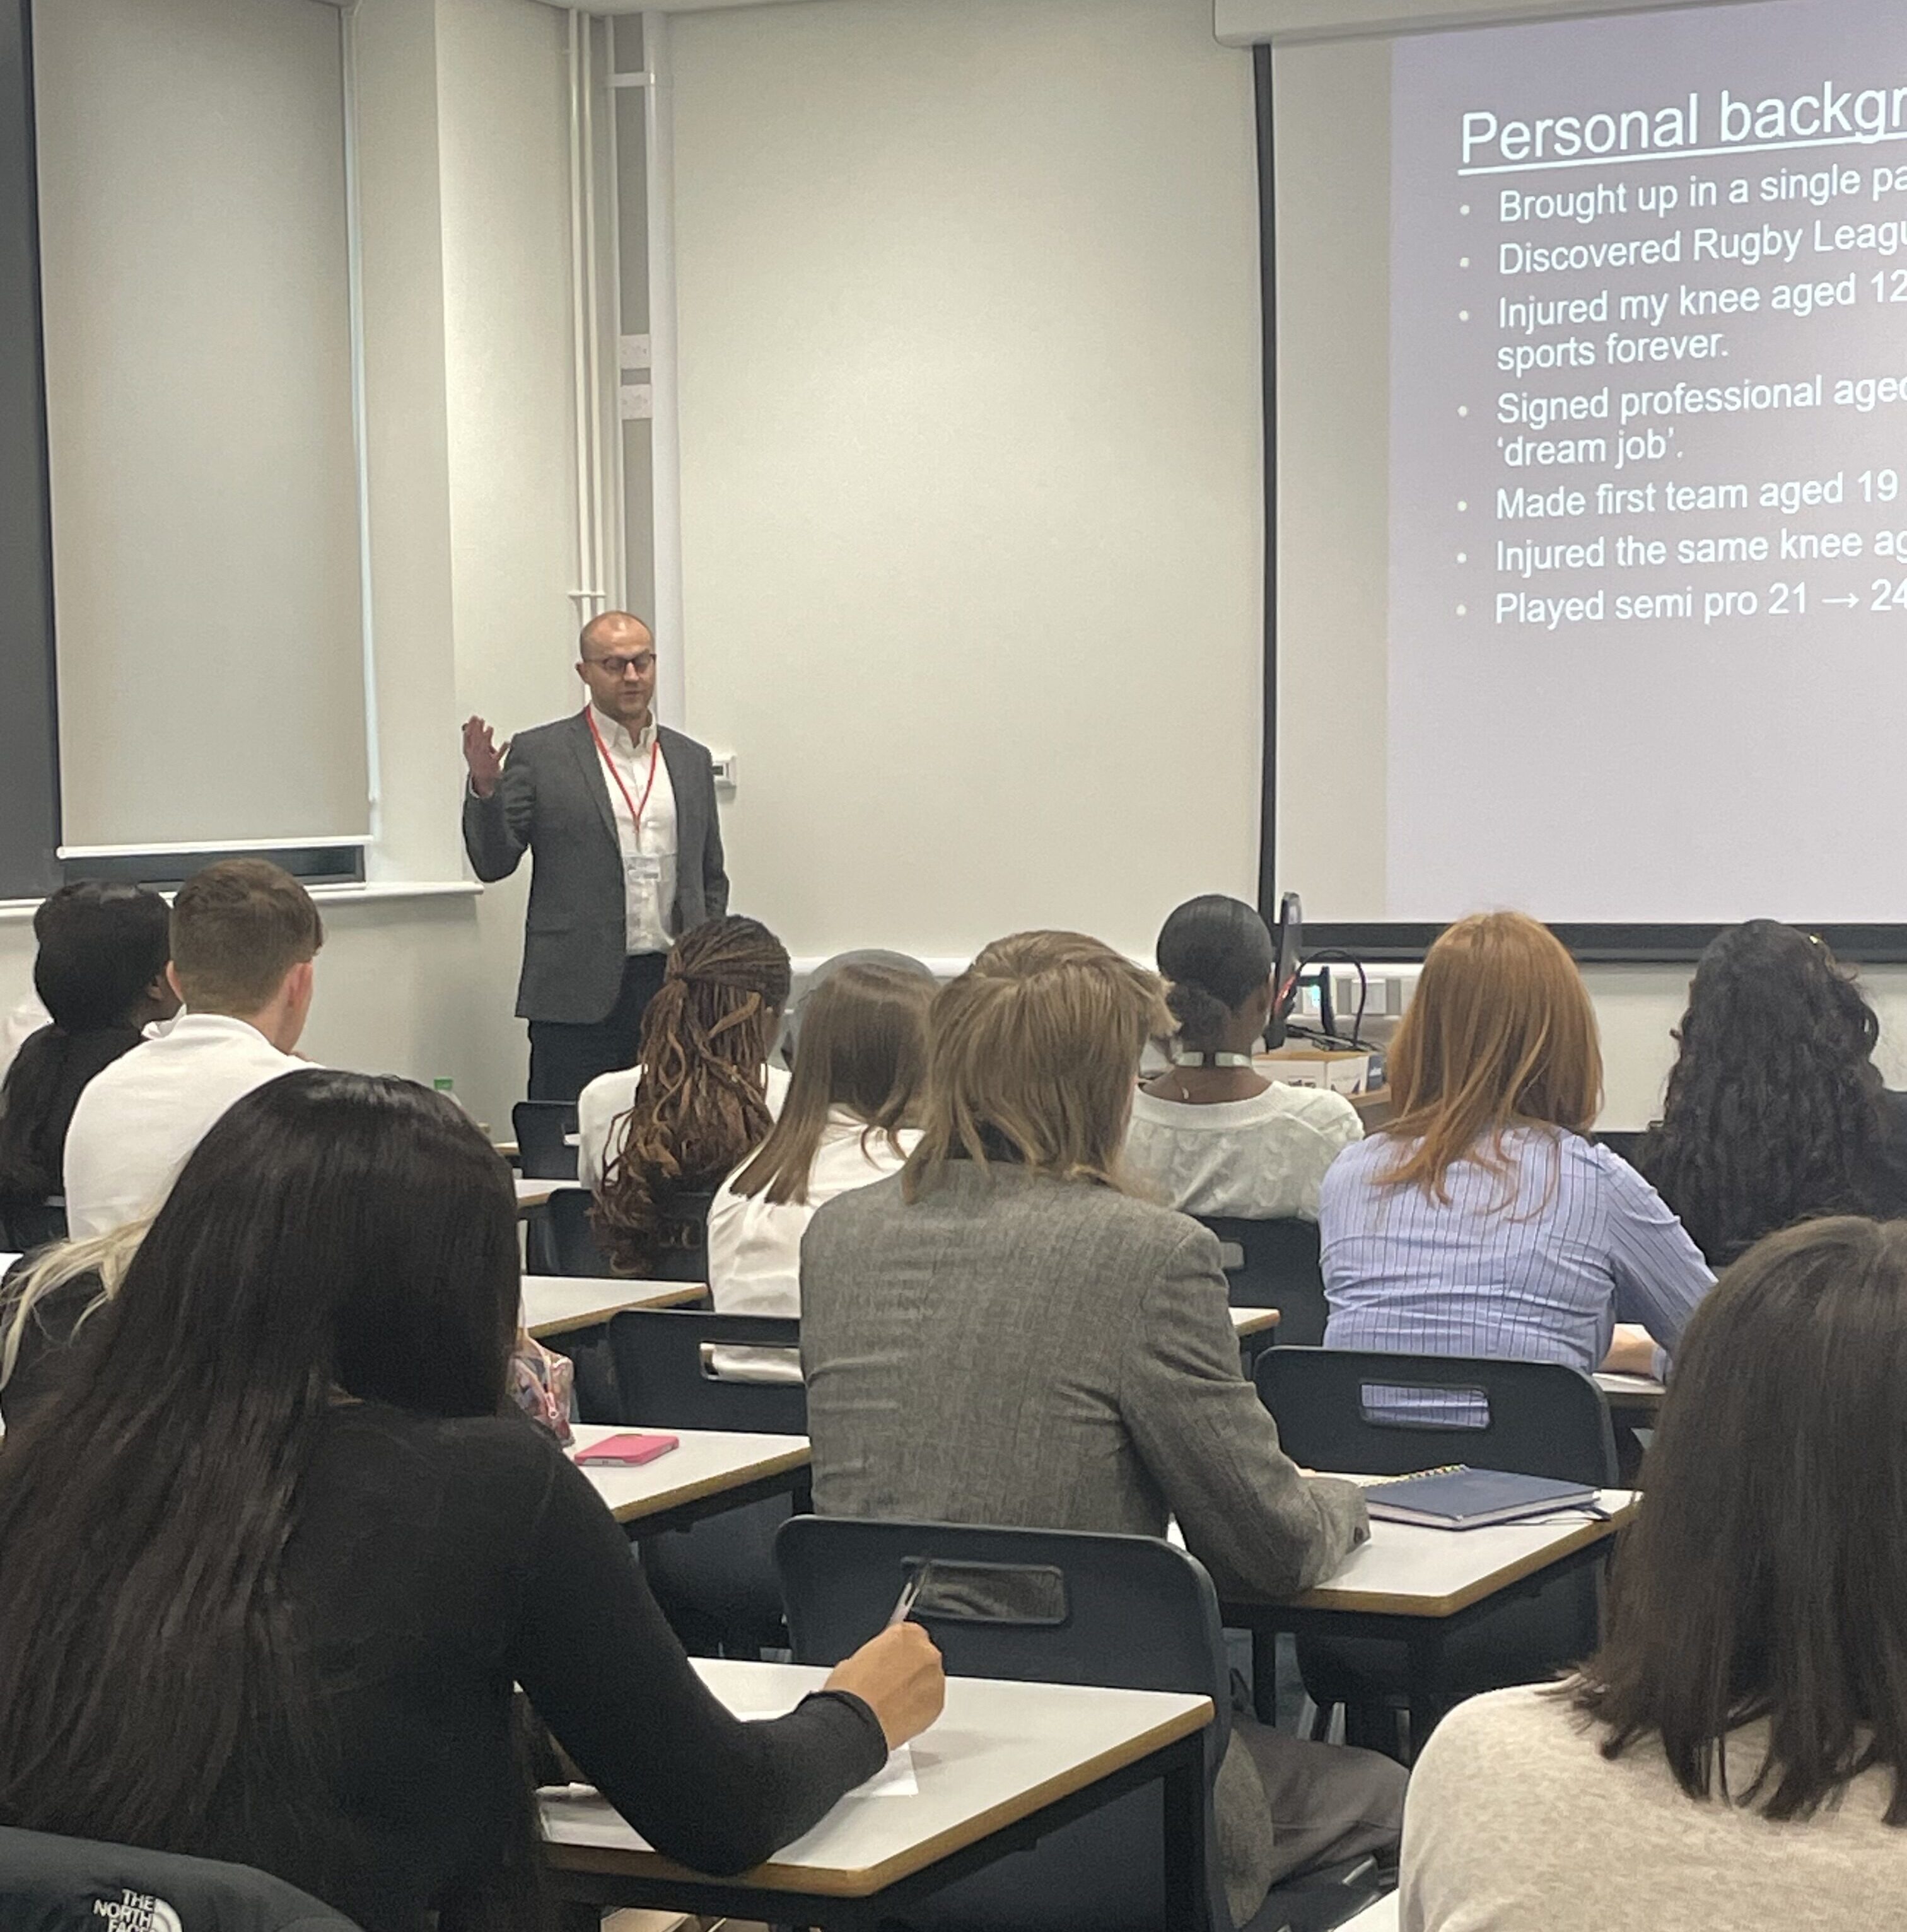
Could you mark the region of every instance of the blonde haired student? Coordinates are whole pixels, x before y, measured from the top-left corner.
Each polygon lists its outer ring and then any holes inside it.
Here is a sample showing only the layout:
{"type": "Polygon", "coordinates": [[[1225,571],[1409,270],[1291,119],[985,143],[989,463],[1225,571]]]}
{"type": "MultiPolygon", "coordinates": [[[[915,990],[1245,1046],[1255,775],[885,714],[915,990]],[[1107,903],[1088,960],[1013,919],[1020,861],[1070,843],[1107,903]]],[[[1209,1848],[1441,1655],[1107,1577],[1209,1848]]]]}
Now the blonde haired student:
{"type": "Polygon", "coordinates": [[[1601,1101],[1602,1065],[1593,1009],[1575,964],[1548,928],[1521,914],[1498,911],[1458,921],[1433,945],[1390,1056],[1389,1076],[1398,1113],[1386,1129],[1341,1153],[1325,1178],[1319,1209],[1323,1268],[1330,1314],[1324,1342],[1332,1348],[1536,1360],[1659,1372],[1713,1277],[1698,1250],[1654,1190],[1628,1164],[1585,1138],[1601,1101]],[[1647,1331],[1612,1348],[1617,1322],[1638,1324],[1647,1331]]]}
{"type": "MultiPolygon", "coordinates": [[[[920,1136],[912,1124],[926,1069],[927,1015],[935,984],[926,968],[848,963],[811,991],[806,1000],[791,1080],[779,1118],[755,1154],[718,1189],[707,1221],[710,1288],[718,1312],[794,1317],[800,1315],[801,1239],[818,1209],[839,1195],[898,1172],[920,1136]]],[[[782,1350],[723,1348],[715,1352],[717,1371],[762,1379],[800,1380],[799,1359],[782,1350]]]]}
{"type": "MultiPolygon", "coordinates": [[[[1185,1216],[1123,1192],[1118,1171],[1143,1046],[1166,1023],[1158,978],[1085,935],[1031,932],[994,943],[934,1001],[922,1136],[902,1174],[842,1195],[818,1210],[802,1244],[803,1335],[815,1508],[821,1513],[1162,1536],[1170,1511],[1225,1594],[1287,1597],[1329,1575],[1368,1532],[1361,1493],[1346,1482],[1305,1477],[1281,1451],[1276,1425],[1242,1374],[1216,1238],[1185,1216]]],[[[1370,1753],[1308,1743],[1239,1720],[1214,1795],[1227,1898],[1236,1923],[1248,1922],[1274,1879],[1319,1862],[1389,1848],[1401,1825],[1402,1768],[1370,1753]]]]}

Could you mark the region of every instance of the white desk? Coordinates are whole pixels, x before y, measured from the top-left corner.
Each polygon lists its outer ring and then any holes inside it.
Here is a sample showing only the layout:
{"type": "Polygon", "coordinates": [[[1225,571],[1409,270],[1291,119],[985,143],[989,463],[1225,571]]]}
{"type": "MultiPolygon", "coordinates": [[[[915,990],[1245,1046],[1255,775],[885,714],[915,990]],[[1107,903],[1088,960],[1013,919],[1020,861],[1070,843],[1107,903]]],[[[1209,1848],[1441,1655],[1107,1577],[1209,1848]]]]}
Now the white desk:
{"type": "Polygon", "coordinates": [[[1400,1926],[1401,1894],[1394,1890],[1344,1924],[1338,1932],[1398,1932],[1400,1926]]]}
{"type": "Polygon", "coordinates": [[[1593,1378],[1607,1396],[1612,1410],[1644,1412],[1653,1416],[1659,1412],[1665,1394],[1665,1386],[1654,1377],[1629,1373],[1598,1372],[1593,1378]]]}
{"type": "MultiPolygon", "coordinates": [[[[1170,1752],[1143,1779],[1122,1778],[1113,1792],[1155,1778],[1203,1780],[1199,1736],[1213,1716],[1210,1700],[1193,1695],[950,1678],[943,1717],[911,1745],[918,1792],[908,1796],[849,1794],[812,1831],[737,1881],[704,1879],[658,1854],[599,1797],[544,1796],[542,1812],[560,1890],[610,1901],[663,1904],[695,1912],[707,1906],[773,1922],[827,1926],[871,1926],[933,1888],[930,1868],[1043,1810],[1170,1752]],[[620,1884],[563,1884],[565,1875],[597,1874],[620,1884]],[[924,1874],[926,1880],[897,1894],[893,1888],[924,1874]]],[[[720,1699],[742,1714],[779,1713],[825,1679],[818,1667],[698,1658],[695,1666],[720,1699]]],[[[1202,1900],[1193,1922],[1167,1886],[1177,1924],[1206,1923],[1202,1900]]],[[[1203,1820],[1202,1794],[1190,1810],[1203,1820]]]]}
{"type": "MultiPolygon", "coordinates": [[[[794,1489],[811,1461],[807,1436],[734,1432],[674,1430],[657,1432],[677,1435],[680,1446],[646,1464],[632,1467],[587,1467],[583,1472],[617,1519],[644,1536],[684,1526],[704,1516],[794,1489]]],[[[624,1431],[610,1426],[577,1424],[573,1430],[576,1447],[585,1447],[624,1431]]]]}
{"type": "Polygon", "coordinates": [[[553,1194],[562,1188],[575,1186],[575,1182],[544,1179],[527,1179],[518,1174],[513,1178],[518,1215],[521,1216],[545,1205],[553,1194]]]}
{"type": "Polygon", "coordinates": [[[1281,1321],[1281,1312],[1276,1308],[1233,1306],[1230,1311],[1236,1334],[1242,1340],[1274,1332],[1281,1321]]]}
{"type": "Polygon", "coordinates": [[[0,1252],[0,1276],[3,1276],[7,1271],[23,1257],[20,1252],[0,1252]]]}
{"type": "Polygon", "coordinates": [[[1635,1514],[1638,1496],[1633,1491],[1608,1489],[1599,1492],[1601,1507],[1611,1514],[1607,1522],[1578,1514],[1456,1532],[1374,1520],[1370,1540],[1353,1551],[1330,1580],[1292,1600],[1291,1607],[1308,1611],[1340,1611],[1421,1618],[1446,1618],[1577,1552],[1610,1538],[1635,1514]]]}
{"type": "Polygon", "coordinates": [[[522,1278],[522,1321],[533,1337],[542,1340],[607,1324],[615,1314],[633,1309],[666,1308],[701,1300],[707,1293],[706,1284],[605,1277],[525,1275],[522,1278]]]}

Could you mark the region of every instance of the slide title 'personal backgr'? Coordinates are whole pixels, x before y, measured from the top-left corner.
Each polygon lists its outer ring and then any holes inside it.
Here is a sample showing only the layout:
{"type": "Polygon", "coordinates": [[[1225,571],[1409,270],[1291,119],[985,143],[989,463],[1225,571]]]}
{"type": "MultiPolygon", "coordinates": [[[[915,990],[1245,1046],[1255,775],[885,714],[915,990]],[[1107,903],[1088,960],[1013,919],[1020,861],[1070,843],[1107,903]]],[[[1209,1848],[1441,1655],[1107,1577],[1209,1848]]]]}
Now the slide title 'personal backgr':
{"type": "Polygon", "coordinates": [[[1654,107],[1632,106],[1592,113],[1504,119],[1490,110],[1469,110],[1461,116],[1460,168],[1470,173],[1650,153],[1725,153],[1730,149],[1806,144],[1824,146],[1872,142],[1899,136],[1907,126],[1907,84],[1888,88],[1842,88],[1830,80],[1812,92],[1751,101],[1723,88],[1712,100],[1692,92],[1682,103],[1654,107]]]}

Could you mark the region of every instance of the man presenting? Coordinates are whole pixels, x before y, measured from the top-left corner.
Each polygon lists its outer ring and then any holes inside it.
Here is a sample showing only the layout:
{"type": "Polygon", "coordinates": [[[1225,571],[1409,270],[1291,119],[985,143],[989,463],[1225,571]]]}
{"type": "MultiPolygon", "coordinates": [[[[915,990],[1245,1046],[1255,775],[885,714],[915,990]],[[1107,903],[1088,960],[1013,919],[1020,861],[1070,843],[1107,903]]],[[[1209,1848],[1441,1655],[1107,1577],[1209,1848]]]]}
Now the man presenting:
{"type": "Polygon", "coordinates": [[[726,913],[728,895],[709,752],[698,743],[653,721],[656,656],[649,627],[625,612],[604,612],[582,629],[578,668],[590,699],[581,713],[521,733],[500,752],[488,723],[473,716],[462,728],[469,779],[462,812],[464,844],[478,878],[489,883],[510,875],[527,850],[534,854],[517,1014],[530,1022],[531,1100],[572,1102],[597,1074],[634,1064],[644,1011],[662,982],[669,946],[683,931],[726,913]]]}

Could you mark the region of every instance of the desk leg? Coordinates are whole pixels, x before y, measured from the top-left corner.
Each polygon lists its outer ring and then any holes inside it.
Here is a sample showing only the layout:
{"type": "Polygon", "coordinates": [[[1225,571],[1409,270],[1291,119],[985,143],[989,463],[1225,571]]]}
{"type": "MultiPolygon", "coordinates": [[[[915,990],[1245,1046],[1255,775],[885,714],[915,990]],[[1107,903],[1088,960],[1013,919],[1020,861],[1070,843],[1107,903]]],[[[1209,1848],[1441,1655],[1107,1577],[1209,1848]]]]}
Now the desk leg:
{"type": "Polygon", "coordinates": [[[1422,1634],[1413,1634],[1407,1641],[1408,1713],[1409,1735],[1404,1760],[1407,1766],[1415,1763],[1437,1719],[1438,1702],[1431,1690],[1437,1678],[1443,1648],[1441,1630],[1434,1626],[1422,1634]]]}
{"type": "Polygon", "coordinates": [[[1164,1932],[1210,1932],[1211,1916],[1206,1890],[1206,1797],[1203,1736],[1195,1733],[1175,1748],[1163,1775],[1164,1932]]]}

